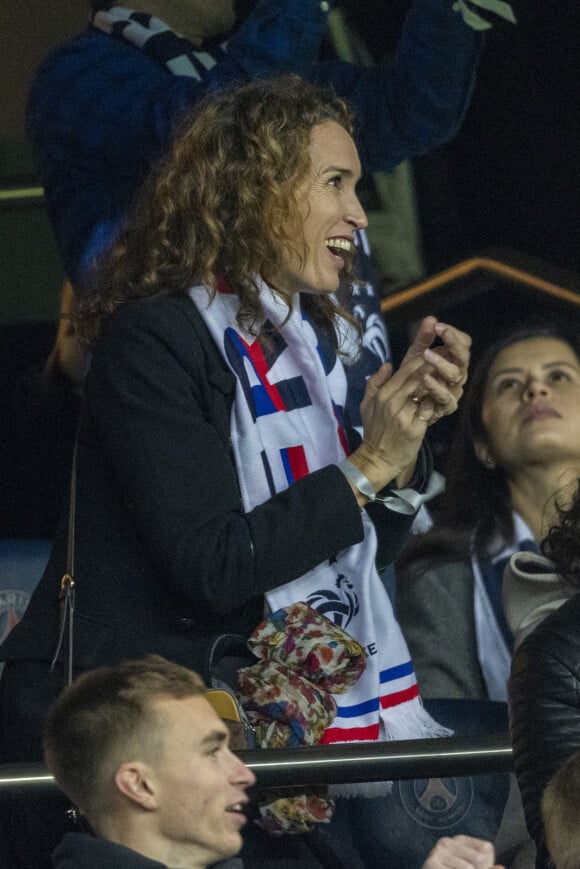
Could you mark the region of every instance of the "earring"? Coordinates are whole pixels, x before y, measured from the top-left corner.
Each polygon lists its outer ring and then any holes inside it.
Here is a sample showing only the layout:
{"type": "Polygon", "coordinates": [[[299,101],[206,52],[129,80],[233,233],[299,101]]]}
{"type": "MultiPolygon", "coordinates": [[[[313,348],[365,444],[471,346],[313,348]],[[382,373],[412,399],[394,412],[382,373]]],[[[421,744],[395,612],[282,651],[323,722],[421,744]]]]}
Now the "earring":
{"type": "Polygon", "coordinates": [[[477,440],[473,442],[473,448],[477,459],[485,469],[491,470],[496,468],[496,462],[490,455],[488,449],[487,444],[477,440]]]}

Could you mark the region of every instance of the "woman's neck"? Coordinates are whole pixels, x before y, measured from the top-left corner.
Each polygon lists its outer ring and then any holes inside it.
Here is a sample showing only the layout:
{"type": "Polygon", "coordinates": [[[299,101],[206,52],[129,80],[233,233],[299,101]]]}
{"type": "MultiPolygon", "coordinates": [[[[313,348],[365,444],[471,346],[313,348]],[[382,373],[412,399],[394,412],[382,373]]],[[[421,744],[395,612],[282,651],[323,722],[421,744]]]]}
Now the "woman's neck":
{"type": "Polygon", "coordinates": [[[541,541],[552,526],[558,524],[560,509],[568,506],[576,490],[577,482],[580,477],[580,465],[573,467],[566,465],[535,466],[519,469],[508,481],[513,509],[522,516],[537,541],[541,541]]]}

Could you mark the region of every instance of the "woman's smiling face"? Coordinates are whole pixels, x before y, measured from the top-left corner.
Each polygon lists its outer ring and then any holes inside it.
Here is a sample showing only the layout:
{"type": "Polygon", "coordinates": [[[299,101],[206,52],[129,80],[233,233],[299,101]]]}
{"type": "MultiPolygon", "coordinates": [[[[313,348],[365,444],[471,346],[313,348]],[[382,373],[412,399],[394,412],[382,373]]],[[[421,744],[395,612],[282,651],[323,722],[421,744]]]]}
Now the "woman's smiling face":
{"type": "Polygon", "coordinates": [[[296,292],[326,294],[337,290],[346,257],[352,256],[355,230],[367,226],[367,219],[356,193],[356,185],[361,175],[361,167],[355,144],[346,130],[333,120],[314,126],[309,145],[310,167],[306,177],[299,186],[296,199],[301,220],[301,230],[293,231],[289,240],[292,250],[285,250],[281,269],[270,279],[276,289],[286,295],[296,292]]]}

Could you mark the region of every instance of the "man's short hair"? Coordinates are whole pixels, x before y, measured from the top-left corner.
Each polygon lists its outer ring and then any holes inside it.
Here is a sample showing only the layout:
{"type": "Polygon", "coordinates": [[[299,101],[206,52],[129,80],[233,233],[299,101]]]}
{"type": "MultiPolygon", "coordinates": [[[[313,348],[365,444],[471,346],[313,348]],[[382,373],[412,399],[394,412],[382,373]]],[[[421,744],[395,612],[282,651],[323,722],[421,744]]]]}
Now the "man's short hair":
{"type": "Polygon", "coordinates": [[[542,812],[547,846],[552,860],[558,869],[580,869],[580,752],[576,752],[562,765],[546,787],[542,800],[542,812]]]}
{"type": "Polygon", "coordinates": [[[119,765],[127,760],[150,759],[160,755],[162,739],[153,704],[160,699],[181,699],[204,695],[207,689],[201,677],[193,671],[156,655],[150,655],[142,659],[123,662],[115,666],[99,668],[85,673],[63,691],[49,712],[44,731],[44,762],[63,792],[86,816],[90,822],[104,811],[110,798],[110,784],[119,765]]]}

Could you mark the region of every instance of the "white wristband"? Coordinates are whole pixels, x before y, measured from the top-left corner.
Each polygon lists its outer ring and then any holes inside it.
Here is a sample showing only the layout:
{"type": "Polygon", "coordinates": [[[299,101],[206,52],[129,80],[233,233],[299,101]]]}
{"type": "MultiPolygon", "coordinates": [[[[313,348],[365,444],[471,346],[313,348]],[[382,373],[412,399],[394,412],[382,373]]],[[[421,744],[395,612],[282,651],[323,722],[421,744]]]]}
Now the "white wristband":
{"type": "Polygon", "coordinates": [[[345,459],[337,465],[347,479],[357,490],[371,501],[381,503],[391,511],[408,515],[415,515],[423,503],[427,502],[444,490],[444,478],[436,471],[432,472],[426,492],[421,494],[412,489],[408,488],[393,491],[387,496],[378,496],[368,478],[349,459],[345,459]]]}
{"type": "Polygon", "coordinates": [[[372,501],[376,500],[376,493],[369,479],[347,458],[346,458],[336,465],[341,471],[349,482],[362,494],[372,501]]]}

